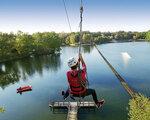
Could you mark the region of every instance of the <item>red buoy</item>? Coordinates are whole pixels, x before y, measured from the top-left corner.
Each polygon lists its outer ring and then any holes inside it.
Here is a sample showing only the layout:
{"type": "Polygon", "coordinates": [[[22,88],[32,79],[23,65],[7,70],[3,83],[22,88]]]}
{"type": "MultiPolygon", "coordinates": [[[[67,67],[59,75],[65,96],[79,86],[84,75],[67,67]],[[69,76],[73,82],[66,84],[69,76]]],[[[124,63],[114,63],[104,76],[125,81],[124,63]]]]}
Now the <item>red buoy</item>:
{"type": "Polygon", "coordinates": [[[26,86],[19,87],[17,90],[17,93],[19,93],[27,91],[31,91],[32,90],[32,86],[30,85],[26,86]]]}

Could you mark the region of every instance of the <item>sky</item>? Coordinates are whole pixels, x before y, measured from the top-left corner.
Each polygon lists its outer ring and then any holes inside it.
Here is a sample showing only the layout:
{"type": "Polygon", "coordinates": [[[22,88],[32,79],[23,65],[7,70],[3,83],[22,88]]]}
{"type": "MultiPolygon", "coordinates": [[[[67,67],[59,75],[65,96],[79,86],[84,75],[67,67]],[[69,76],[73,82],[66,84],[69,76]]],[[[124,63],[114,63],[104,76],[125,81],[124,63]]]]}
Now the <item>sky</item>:
{"type": "MultiPolygon", "coordinates": [[[[58,32],[70,32],[69,26],[67,20],[65,10],[63,3],[63,0],[0,0],[0,32],[16,32],[19,30],[30,33],[39,32],[53,31],[58,32]]],[[[150,0],[83,0],[84,9],[83,18],[83,30],[86,31],[96,32],[100,31],[102,32],[106,32],[110,31],[111,32],[123,30],[126,31],[145,31],[150,30],[150,0]]],[[[65,0],[68,13],[70,21],[72,31],[79,31],[80,13],[79,15],[80,0],[65,0]]]]}

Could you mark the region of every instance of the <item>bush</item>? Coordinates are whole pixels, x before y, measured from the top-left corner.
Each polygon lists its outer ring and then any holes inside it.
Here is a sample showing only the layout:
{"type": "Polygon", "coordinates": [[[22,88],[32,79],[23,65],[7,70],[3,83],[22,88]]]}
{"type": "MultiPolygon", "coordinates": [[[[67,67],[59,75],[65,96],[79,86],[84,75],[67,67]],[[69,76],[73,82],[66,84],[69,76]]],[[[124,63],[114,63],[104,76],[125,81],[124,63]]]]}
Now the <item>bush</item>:
{"type": "Polygon", "coordinates": [[[128,113],[129,117],[129,120],[150,120],[150,102],[149,98],[146,97],[140,94],[141,95],[138,95],[133,99],[130,100],[129,105],[129,115],[128,113]]]}
{"type": "Polygon", "coordinates": [[[0,107],[0,113],[6,112],[5,111],[4,107],[0,107]]]}
{"type": "Polygon", "coordinates": [[[149,41],[150,43],[150,31],[146,33],[146,37],[147,41],[149,41]]]}

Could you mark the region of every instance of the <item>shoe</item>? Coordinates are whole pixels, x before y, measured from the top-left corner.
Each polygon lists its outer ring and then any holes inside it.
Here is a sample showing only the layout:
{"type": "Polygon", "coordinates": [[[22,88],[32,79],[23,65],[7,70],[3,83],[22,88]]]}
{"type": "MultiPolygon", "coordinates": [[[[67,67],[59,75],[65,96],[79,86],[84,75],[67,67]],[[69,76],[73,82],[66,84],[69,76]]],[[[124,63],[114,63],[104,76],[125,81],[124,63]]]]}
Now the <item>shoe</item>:
{"type": "Polygon", "coordinates": [[[62,90],[62,96],[66,95],[65,94],[64,90],[63,92],[62,90]]]}
{"type": "Polygon", "coordinates": [[[100,106],[101,108],[102,106],[105,102],[105,100],[100,100],[102,101],[98,101],[96,104],[96,106],[99,110],[100,106]]]}
{"type": "Polygon", "coordinates": [[[68,99],[65,97],[62,98],[66,101],[68,99]]]}
{"type": "Polygon", "coordinates": [[[65,93],[66,92],[62,91],[62,95],[64,100],[66,100],[65,93]]]}

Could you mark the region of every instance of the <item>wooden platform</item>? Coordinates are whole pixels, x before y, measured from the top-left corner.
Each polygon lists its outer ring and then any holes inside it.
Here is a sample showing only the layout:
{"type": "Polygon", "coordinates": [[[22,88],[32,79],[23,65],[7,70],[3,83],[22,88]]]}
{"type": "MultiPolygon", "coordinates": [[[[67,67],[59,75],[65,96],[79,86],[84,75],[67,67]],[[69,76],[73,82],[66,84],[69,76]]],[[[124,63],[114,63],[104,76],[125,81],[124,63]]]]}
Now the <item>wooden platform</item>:
{"type": "Polygon", "coordinates": [[[71,104],[72,106],[85,107],[87,108],[96,107],[94,102],[89,101],[86,101],[82,102],[51,102],[49,105],[49,107],[56,108],[60,108],[67,107],[68,108],[71,104]]]}
{"type": "Polygon", "coordinates": [[[67,107],[68,111],[67,120],[77,120],[78,118],[77,113],[78,115],[78,109],[81,108],[88,108],[86,109],[91,108],[95,108],[96,106],[94,102],[88,101],[84,101],[82,102],[52,102],[49,104],[49,108],[50,107],[53,109],[66,109],[67,107]]]}

